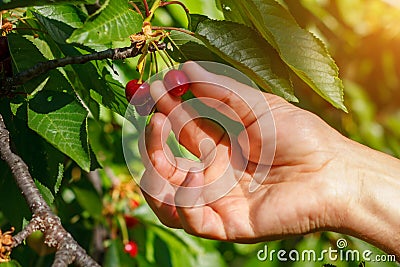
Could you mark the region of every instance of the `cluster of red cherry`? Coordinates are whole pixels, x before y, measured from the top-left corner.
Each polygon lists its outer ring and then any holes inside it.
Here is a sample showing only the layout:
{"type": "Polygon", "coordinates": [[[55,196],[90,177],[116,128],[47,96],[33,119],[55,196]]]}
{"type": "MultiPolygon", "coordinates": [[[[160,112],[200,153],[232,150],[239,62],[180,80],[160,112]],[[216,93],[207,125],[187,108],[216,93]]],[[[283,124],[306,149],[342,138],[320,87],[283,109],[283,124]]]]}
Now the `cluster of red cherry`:
{"type": "MultiPolygon", "coordinates": [[[[150,86],[147,82],[142,83],[135,79],[128,82],[126,86],[125,91],[126,98],[130,104],[134,105],[139,115],[143,116],[147,116],[152,112],[155,105],[154,101],[151,96],[150,91],[150,86]]],[[[189,87],[189,79],[183,71],[175,69],[168,71],[164,77],[163,83],[169,93],[170,94],[176,97],[180,97],[188,91],[189,87]]]]}

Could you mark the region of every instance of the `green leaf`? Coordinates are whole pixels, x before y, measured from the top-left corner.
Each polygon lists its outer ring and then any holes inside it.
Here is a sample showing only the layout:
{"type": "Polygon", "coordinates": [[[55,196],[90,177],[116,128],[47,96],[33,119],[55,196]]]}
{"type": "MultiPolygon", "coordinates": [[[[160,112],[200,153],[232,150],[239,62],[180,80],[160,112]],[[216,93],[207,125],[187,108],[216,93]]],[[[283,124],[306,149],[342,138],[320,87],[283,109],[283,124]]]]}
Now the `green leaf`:
{"type": "Polygon", "coordinates": [[[141,31],[143,21],[140,15],[129,8],[128,1],[124,0],[111,0],[101,13],[92,20],[87,21],[81,28],[75,30],[67,42],[74,43],[72,42],[87,44],[106,44],[116,40],[120,40],[129,37],[129,35],[134,34],[141,31]]]}
{"type": "Polygon", "coordinates": [[[225,262],[225,260],[220,253],[216,250],[214,251],[210,251],[196,258],[196,262],[195,266],[208,267],[226,267],[227,265],[225,262]]]}
{"type": "Polygon", "coordinates": [[[110,267],[117,266],[121,266],[120,261],[120,253],[123,248],[119,240],[115,239],[113,240],[111,240],[109,245],[106,251],[104,262],[104,267],[110,267]]]}
{"type": "MultiPolygon", "coordinates": [[[[81,52],[76,48],[70,45],[65,44],[65,39],[72,33],[73,29],[69,24],[77,24],[73,20],[68,21],[68,18],[77,18],[79,12],[76,12],[75,16],[71,15],[64,18],[64,22],[49,19],[33,11],[32,12],[45,26],[50,35],[43,35],[43,40],[39,39],[33,39],[32,42],[47,58],[52,59],[67,56],[80,56],[89,52],[85,50],[81,52]],[[50,51],[50,54],[45,52],[50,51]],[[57,43],[53,42],[54,39],[57,43]]],[[[59,68],[57,72],[62,73],[64,77],[58,79],[62,84],[52,87],[57,88],[62,88],[69,92],[74,92],[89,110],[95,118],[99,118],[99,106],[97,102],[90,97],[90,92],[79,79],[80,75],[84,76],[98,76],[97,72],[91,73],[86,65],[92,63],[88,63],[83,65],[68,65],[63,68],[59,68]],[[81,69],[77,71],[74,69],[81,69]],[[68,81],[65,80],[66,77],[68,81]]],[[[53,8],[49,10],[45,8],[41,8],[40,11],[42,11],[46,14],[51,12],[51,16],[57,18],[60,16],[57,14],[63,11],[73,13],[73,9],[66,9],[62,6],[59,8],[53,8]]],[[[26,37],[30,40],[33,37],[26,37]]]]}
{"type": "Polygon", "coordinates": [[[177,49],[172,50],[174,51],[168,51],[168,54],[177,62],[181,62],[181,63],[185,62],[189,60],[196,61],[207,61],[225,63],[225,61],[223,60],[214,53],[208,49],[205,45],[202,45],[196,42],[189,42],[179,46],[179,50],[177,49]]]}
{"type": "Polygon", "coordinates": [[[34,6],[49,5],[58,5],[67,3],[72,4],[92,4],[96,3],[96,0],[34,0],[36,1],[28,0],[0,0],[0,10],[13,9],[13,8],[22,7],[34,6]]]}
{"type": "Polygon", "coordinates": [[[170,41],[172,45],[172,50],[168,49],[167,51],[172,58],[177,62],[185,62],[189,60],[196,61],[210,61],[214,62],[227,63],[219,57],[214,53],[207,48],[204,43],[197,38],[181,32],[177,31],[171,31],[170,37],[173,41],[170,41]]]}
{"type": "MultiPolygon", "coordinates": [[[[117,113],[124,117],[128,103],[125,97],[125,92],[123,87],[118,82],[113,79],[104,62],[89,62],[82,65],[72,65],[64,68],[66,74],[76,93],[90,109],[94,118],[98,119],[98,112],[96,110],[100,104],[117,113]]],[[[80,54],[78,50],[69,46],[62,46],[61,48],[64,53],[70,56],[76,56],[80,54]]]]}
{"type": "Polygon", "coordinates": [[[29,101],[28,120],[28,124],[31,129],[35,131],[58,149],[73,159],[83,170],[90,171],[91,161],[88,151],[89,151],[87,139],[87,118],[88,112],[74,97],[68,94],[54,91],[45,90],[36,94],[34,98],[29,101]]]}
{"type": "Polygon", "coordinates": [[[65,4],[67,5],[47,6],[43,6],[35,7],[34,10],[41,15],[46,18],[52,20],[58,21],[63,23],[73,28],[78,28],[84,25],[82,21],[86,19],[87,15],[83,11],[77,7],[73,5],[65,4]]]}
{"type": "MultiPolygon", "coordinates": [[[[29,40],[30,36],[24,36],[17,34],[8,34],[8,38],[12,60],[15,68],[15,73],[23,71],[32,67],[38,63],[42,62],[47,60],[42,54],[38,48],[29,40]]],[[[33,79],[27,83],[23,85],[23,92],[30,93],[38,87],[46,78],[50,74],[46,73],[33,79]]]]}
{"type": "Polygon", "coordinates": [[[8,262],[4,262],[0,263],[0,267],[21,267],[21,265],[16,261],[14,260],[12,260],[8,262]]]}
{"type": "Polygon", "coordinates": [[[66,43],[66,39],[70,36],[75,29],[80,27],[83,25],[82,20],[86,18],[86,16],[81,10],[74,6],[70,5],[61,5],[59,6],[52,6],[36,7],[32,13],[40,22],[44,26],[51,37],[58,43],[62,44],[66,43]]]}
{"type": "Polygon", "coordinates": [[[107,69],[104,66],[101,70],[101,64],[98,64],[99,71],[101,71],[100,78],[101,79],[96,79],[96,77],[90,76],[91,77],[86,76],[86,78],[81,80],[90,82],[92,91],[90,91],[91,97],[99,103],[122,116],[125,116],[126,111],[128,103],[125,96],[125,91],[121,84],[115,80],[113,78],[107,69]]]}
{"type": "MultiPolygon", "coordinates": [[[[39,8],[40,11],[47,15],[48,13],[52,17],[59,19],[60,13],[67,12],[67,15],[62,22],[57,20],[51,20],[33,11],[31,12],[40,20],[41,20],[49,34],[43,35],[41,39],[28,36],[26,38],[31,41],[42,54],[48,59],[60,58],[66,56],[80,56],[89,52],[94,52],[89,49],[79,53],[78,49],[70,45],[65,44],[65,39],[72,33],[73,29],[70,25],[75,25],[79,23],[80,12],[69,7],[61,6],[62,7],[44,8],[39,8]],[[57,43],[53,42],[54,39],[57,43]]],[[[85,77],[89,76],[98,77],[97,72],[91,73],[85,66],[72,64],[49,72],[51,79],[55,73],[59,74],[62,73],[66,78],[62,77],[55,80],[60,81],[58,85],[53,84],[53,88],[62,88],[62,89],[70,92],[74,91],[79,98],[89,110],[95,119],[99,117],[100,109],[99,104],[90,97],[90,93],[86,86],[81,81],[78,77],[85,77]],[[64,81],[67,77],[68,82],[64,81]],[[78,72],[74,70],[78,68],[78,72]]],[[[27,83],[29,86],[30,82],[27,83]]]]}
{"type": "Polygon", "coordinates": [[[252,23],[250,19],[247,15],[245,11],[241,6],[241,5],[240,1],[228,0],[217,0],[218,2],[218,6],[223,13],[224,17],[227,21],[231,21],[243,24],[243,25],[252,26],[252,23]]]}
{"type": "MultiPolygon", "coordinates": [[[[48,188],[52,188],[54,186],[58,170],[58,165],[65,161],[65,155],[47,142],[35,132],[28,128],[27,121],[27,103],[25,102],[16,110],[17,115],[14,115],[10,109],[9,99],[3,98],[0,102],[0,111],[10,132],[11,137],[14,149],[29,167],[29,170],[33,178],[39,181],[48,188]],[[17,114],[23,113],[22,116],[17,114]]],[[[8,166],[3,162],[0,163],[0,209],[11,225],[13,225],[20,229],[21,221],[22,217],[30,218],[30,212],[26,203],[21,194],[20,190],[14,182],[8,166]]]]}
{"type": "Polygon", "coordinates": [[[182,230],[166,228],[161,224],[148,205],[140,205],[134,212],[135,217],[139,218],[146,226],[148,230],[147,241],[152,243],[147,245],[147,247],[151,247],[155,251],[146,251],[147,254],[154,253],[154,255],[148,255],[146,257],[157,262],[162,262],[164,266],[177,266],[222,267],[226,266],[222,256],[214,245],[215,241],[204,239],[188,235],[182,230]]]}
{"type": "Polygon", "coordinates": [[[17,34],[12,33],[7,36],[9,44],[11,55],[14,63],[16,63],[16,68],[18,72],[25,70],[33,66],[39,62],[47,60],[43,55],[42,55],[37,47],[33,45],[31,41],[28,40],[29,36],[24,36],[17,34]],[[30,57],[25,56],[30,54],[30,57]]]}
{"type": "Polygon", "coordinates": [[[70,36],[74,29],[68,25],[67,25],[62,22],[56,20],[50,19],[37,13],[33,11],[32,12],[32,13],[42,24],[46,29],[49,34],[54,41],[58,43],[65,43],[66,39],[70,36]]]}
{"type": "Polygon", "coordinates": [[[54,199],[54,197],[49,188],[48,188],[39,182],[40,181],[35,180],[35,184],[41,194],[48,205],[51,205],[53,203],[54,199]]]}
{"type": "MultiPolygon", "coordinates": [[[[169,37],[172,39],[174,44],[178,46],[184,45],[185,44],[189,42],[193,42],[202,45],[204,45],[202,41],[195,37],[179,31],[173,30],[172,32],[171,30],[169,37]]],[[[198,25],[197,23],[196,27],[196,29],[198,25]]]]}
{"type": "MultiPolygon", "coordinates": [[[[90,91],[92,88],[93,84],[85,82],[88,79],[94,80],[98,80],[99,75],[95,68],[93,68],[93,62],[89,62],[84,64],[74,64],[66,66],[60,71],[64,74],[71,86],[74,92],[89,110],[94,118],[98,119],[99,117],[100,109],[99,105],[90,95],[90,91]]],[[[62,53],[67,56],[80,56],[87,53],[86,51],[81,52],[73,46],[60,44],[60,45],[54,48],[59,50],[62,53]]]]}
{"type": "Polygon", "coordinates": [[[31,213],[26,202],[22,196],[21,191],[13,181],[13,176],[8,165],[4,161],[0,161],[0,210],[4,217],[6,217],[8,222],[15,227],[16,227],[17,231],[21,229],[21,218],[25,217],[30,219],[31,213]]]}
{"type": "Polygon", "coordinates": [[[210,246],[207,242],[203,242],[200,238],[189,236],[181,230],[169,229],[162,227],[152,227],[154,226],[148,228],[155,233],[157,237],[154,240],[155,257],[158,262],[164,262],[162,263],[170,262],[172,266],[191,266],[214,267],[225,267],[226,265],[221,255],[218,250],[210,246]]]}
{"type": "MultiPolygon", "coordinates": [[[[337,66],[331,57],[322,41],[311,33],[301,28],[286,9],[274,0],[246,0],[240,1],[241,7],[251,20],[255,27],[261,34],[278,52],[283,61],[304,81],[316,92],[322,97],[336,107],[346,111],[343,96],[343,84],[339,77],[339,71],[337,66]]],[[[237,1],[224,1],[232,3],[237,1]]]]}
{"type": "Polygon", "coordinates": [[[275,50],[256,32],[252,29],[246,26],[234,22],[206,20],[198,24],[196,32],[196,36],[206,44],[208,48],[233,66],[247,75],[263,88],[285,98],[289,101],[298,101],[294,95],[293,88],[290,79],[288,69],[279,57],[275,50]]]}
{"type": "MultiPolygon", "coordinates": [[[[191,19],[190,28],[189,26],[190,31],[195,32],[199,24],[200,23],[206,20],[209,20],[210,18],[204,15],[196,14],[192,14],[190,15],[191,19]]],[[[188,36],[193,38],[192,36],[188,35],[188,36]]]]}
{"type": "MultiPolygon", "coordinates": [[[[33,66],[38,63],[54,58],[53,54],[58,48],[50,47],[48,43],[54,43],[50,40],[47,42],[41,39],[30,36],[22,36],[14,34],[10,34],[12,45],[12,57],[17,71],[23,71],[33,66]],[[29,53],[30,57],[25,56],[29,53]]],[[[72,66],[67,66],[63,69],[54,69],[35,78],[23,85],[24,91],[31,94],[32,92],[42,90],[44,85],[51,90],[53,90],[72,92],[76,87],[83,88],[79,90],[75,91],[95,117],[99,112],[99,108],[97,102],[90,98],[89,92],[85,91],[83,86],[74,84],[73,81],[78,80],[75,78],[69,81],[71,84],[64,78],[60,72],[64,73],[68,70],[72,68],[72,66]],[[79,92],[83,92],[83,94],[78,94],[79,92]]],[[[76,77],[76,72],[71,76],[76,77]]],[[[57,56],[61,56],[59,52],[57,56]]]]}
{"type": "Polygon", "coordinates": [[[74,186],[72,189],[78,202],[82,208],[86,211],[94,218],[98,220],[101,219],[102,213],[102,201],[98,194],[96,192],[94,188],[86,188],[74,186]]]}

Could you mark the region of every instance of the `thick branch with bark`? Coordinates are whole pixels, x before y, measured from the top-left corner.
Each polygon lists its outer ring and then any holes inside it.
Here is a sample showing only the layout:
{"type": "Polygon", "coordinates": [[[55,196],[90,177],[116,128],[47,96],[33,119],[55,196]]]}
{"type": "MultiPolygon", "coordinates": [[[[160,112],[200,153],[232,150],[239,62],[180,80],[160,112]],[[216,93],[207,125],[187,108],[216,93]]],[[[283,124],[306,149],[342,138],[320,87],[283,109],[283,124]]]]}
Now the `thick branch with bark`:
{"type": "Polygon", "coordinates": [[[10,147],[10,137],[2,116],[0,113],[0,153],[1,159],[5,161],[10,168],[14,178],[24,197],[33,215],[31,220],[27,226],[20,232],[13,237],[13,248],[22,243],[32,232],[39,230],[43,232],[45,237],[45,243],[51,247],[55,247],[57,250],[53,267],[65,267],[72,263],[82,267],[96,267],[101,266],[91,258],[86,252],[63,227],[61,224],[60,218],[53,213],[50,207],[45,201],[36,186],[29,172],[28,166],[19,156],[13,153],[10,147]]]}

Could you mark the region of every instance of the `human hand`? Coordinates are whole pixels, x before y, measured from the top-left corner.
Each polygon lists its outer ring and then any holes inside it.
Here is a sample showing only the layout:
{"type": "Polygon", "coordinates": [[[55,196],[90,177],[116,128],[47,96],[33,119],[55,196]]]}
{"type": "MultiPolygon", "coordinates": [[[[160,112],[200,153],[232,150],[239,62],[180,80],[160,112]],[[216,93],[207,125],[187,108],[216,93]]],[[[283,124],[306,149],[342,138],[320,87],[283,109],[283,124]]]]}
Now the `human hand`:
{"type": "Polygon", "coordinates": [[[145,143],[140,149],[147,169],[140,183],[147,189],[144,194],[149,204],[163,223],[170,227],[183,228],[189,233],[208,238],[245,242],[254,242],[258,240],[275,239],[335,227],[339,224],[341,218],[336,216],[335,200],[346,194],[346,189],[336,177],[341,173],[336,157],[345,138],[313,114],[298,108],[277,96],[260,92],[230,78],[209,73],[195,63],[185,63],[183,70],[191,81],[204,81],[209,83],[194,83],[190,86],[193,94],[207,104],[235,120],[239,120],[246,127],[239,135],[237,140],[242,153],[230,154],[234,142],[219,125],[205,118],[196,118],[196,114],[191,108],[182,108],[180,99],[167,94],[162,82],[154,82],[151,87],[151,95],[157,102],[157,112],[152,118],[146,130],[145,143]],[[171,128],[178,137],[180,143],[203,161],[207,161],[207,167],[201,171],[195,171],[204,167],[200,164],[189,160],[174,157],[165,142],[171,128]],[[215,196],[215,189],[203,187],[224,176],[229,176],[239,183],[233,189],[217,200],[205,201],[215,196]],[[250,193],[249,187],[253,178],[263,184],[255,191],[250,193]],[[169,184],[180,186],[177,190],[167,190],[168,185],[159,182],[165,178],[169,184]],[[200,198],[206,205],[194,207],[187,207],[196,204],[200,198]],[[182,187],[198,189],[191,193],[185,192],[182,187]],[[275,152],[270,144],[276,144],[275,152]],[[274,120],[276,132],[272,130],[274,120]],[[212,140],[214,144],[203,141],[212,140]],[[217,102],[208,100],[214,98],[217,102]]]}

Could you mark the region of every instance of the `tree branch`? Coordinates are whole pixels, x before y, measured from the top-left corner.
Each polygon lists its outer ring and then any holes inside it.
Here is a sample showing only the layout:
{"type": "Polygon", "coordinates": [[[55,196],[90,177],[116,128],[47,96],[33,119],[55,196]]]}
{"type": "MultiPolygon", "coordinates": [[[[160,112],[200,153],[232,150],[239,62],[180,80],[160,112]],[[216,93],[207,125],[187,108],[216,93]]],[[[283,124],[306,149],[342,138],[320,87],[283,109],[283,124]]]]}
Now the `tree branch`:
{"type": "MultiPolygon", "coordinates": [[[[41,62],[37,64],[31,68],[21,72],[17,74],[12,77],[6,78],[4,84],[2,85],[3,89],[3,93],[10,92],[12,88],[21,85],[38,76],[51,70],[68,65],[73,64],[83,64],[95,60],[101,60],[108,59],[117,60],[129,58],[134,57],[141,53],[145,43],[143,42],[133,42],[131,46],[123,48],[110,49],[96,53],[77,56],[74,57],[68,56],[64,58],[51,60],[45,62],[41,62]]],[[[161,48],[165,48],[165,44],[159,44],[164,46],[161,48]]]]}
{"type": "Polygon", "coordinates": [[[2,115],[0,113],[0,153],[1,159],[5,161],[10,168],[15,180],[23,195],[33,215],[29,224],[19,233],[13,237],[13,248],[22,243],[25,238],[29,236],[32,232],[39,230],[43,232],[46,244],[51,247],[56,247],[57,251],[52,267],[66,267],[73,262],[78,266],[83,267],[99,267],[100,265],[93,260],[86,252],[63,227],[61,224],[60,218],[53,213],[50,207],[45,201],[36,186],[29,172],[28,166],[19,156],[13,153],[10,147],[10,140],[9,133],[4,122],[2,115]]]}

